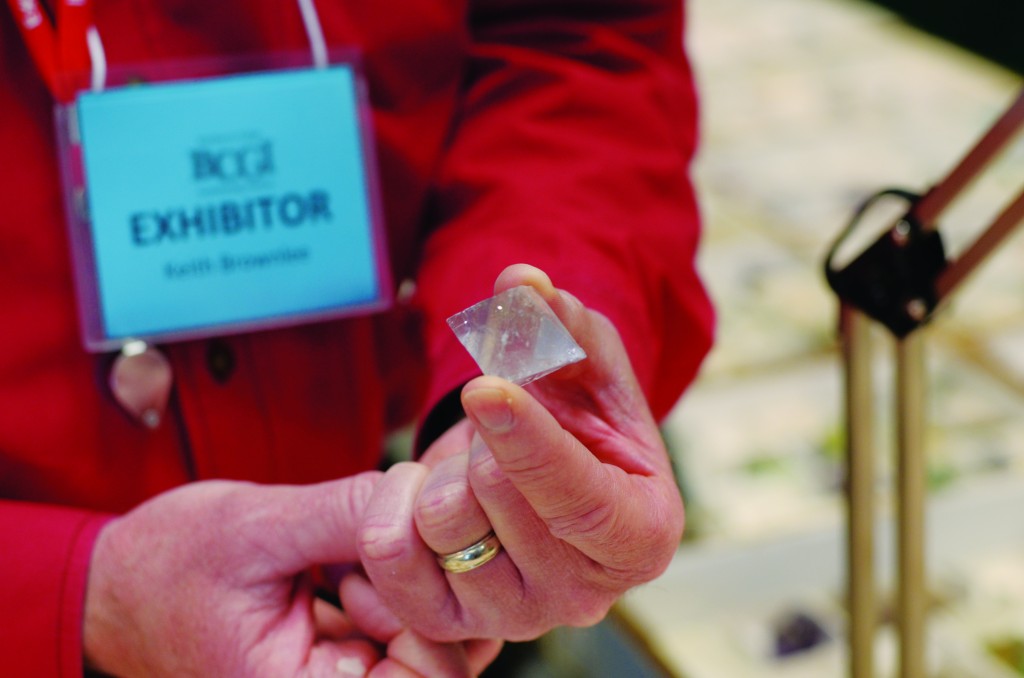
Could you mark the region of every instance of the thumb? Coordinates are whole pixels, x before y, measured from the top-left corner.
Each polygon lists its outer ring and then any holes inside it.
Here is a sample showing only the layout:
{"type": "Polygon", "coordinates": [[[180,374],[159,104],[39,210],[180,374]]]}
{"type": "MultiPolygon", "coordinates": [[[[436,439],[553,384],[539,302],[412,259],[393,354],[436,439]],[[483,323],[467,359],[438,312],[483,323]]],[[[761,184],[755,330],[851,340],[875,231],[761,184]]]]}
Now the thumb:
{"type": "Polygon", "coordinates": [[[276,568],[283,574],[294,574],[316,564],[357,562],[359,557],[356,546],[356,536],[364,510],[381,473],[372,471],[341,479],[308,486],[267,486],[249,495],[251,519],[245,522],[246,541],[260,546],[261,554],[270,554],[276,562],[276,568]]]}

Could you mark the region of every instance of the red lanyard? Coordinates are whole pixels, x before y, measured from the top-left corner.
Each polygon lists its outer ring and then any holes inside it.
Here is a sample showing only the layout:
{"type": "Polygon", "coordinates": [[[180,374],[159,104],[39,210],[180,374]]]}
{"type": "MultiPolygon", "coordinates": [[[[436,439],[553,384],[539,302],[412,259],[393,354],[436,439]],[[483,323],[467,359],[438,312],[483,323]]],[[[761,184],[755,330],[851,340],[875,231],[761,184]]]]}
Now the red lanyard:
{"type": "Polygon", "coordinates": [[[47,86],[57,101],[67,101],[73,98],[75,92],[89,82],[90,61],[87,35],[92,23],[92,5],[90,0],[58,0],[56,11],[56,28],[37,0],[8,0],[30,53],[47,86]]]}

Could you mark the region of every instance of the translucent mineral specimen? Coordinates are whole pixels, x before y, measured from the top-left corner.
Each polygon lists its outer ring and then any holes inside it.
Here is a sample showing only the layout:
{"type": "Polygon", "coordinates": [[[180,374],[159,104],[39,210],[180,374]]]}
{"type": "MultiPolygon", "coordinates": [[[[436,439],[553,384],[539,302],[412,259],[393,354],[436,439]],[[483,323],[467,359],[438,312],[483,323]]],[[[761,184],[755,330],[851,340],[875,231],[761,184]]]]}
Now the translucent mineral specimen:
{"type": "Polygon", "coordinates": [[[535,289],[529,286],[519,286],[476,304],[449,318],[447,322],[484,374],[498,376],[523,386],[567,365],[583,360],[586,354],[535,289]]]}

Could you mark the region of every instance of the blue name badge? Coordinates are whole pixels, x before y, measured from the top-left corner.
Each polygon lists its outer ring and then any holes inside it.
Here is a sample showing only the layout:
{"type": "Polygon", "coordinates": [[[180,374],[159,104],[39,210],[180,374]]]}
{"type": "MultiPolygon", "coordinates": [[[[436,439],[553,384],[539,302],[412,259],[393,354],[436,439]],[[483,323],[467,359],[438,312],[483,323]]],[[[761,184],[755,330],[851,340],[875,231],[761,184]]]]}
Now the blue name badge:
{"type": "Polygon", "coordinates": [[[367,145],[366,110],[357,73],[350,64],[324,68],[259,72],[219,78],[123,87],[96,93],[81,93],[74,104],[61,110],[63,167],[85,345],[88,350],[110,350],[130,340],[172,341],[283,326],[379,310],[390,305],[390,285],[376,185],[367,145]]]}

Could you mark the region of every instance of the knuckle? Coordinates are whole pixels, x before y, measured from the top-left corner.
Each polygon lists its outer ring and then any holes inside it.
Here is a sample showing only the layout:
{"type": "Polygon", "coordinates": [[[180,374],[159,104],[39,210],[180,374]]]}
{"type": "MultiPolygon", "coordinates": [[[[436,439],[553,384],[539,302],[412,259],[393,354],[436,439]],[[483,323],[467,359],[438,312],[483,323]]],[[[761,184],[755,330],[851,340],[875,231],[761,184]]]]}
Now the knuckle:
{"type": "Polygon", "coordinates": [[[469,475],[472,479],[472,484],[478,488],[493,489],[498,488],[508,480],[491,453],[486,452],[481,454],[474,454],[471,458],[469,464],[469,475]]]}
{"type": "Polygon", "coordinates": [[[398,525],[379,523],[377,524],[369,523],[362,526],[358,534],[358,548],[365,561],[382,562],[391,562],[407,556],[411,550],[405,531],[398,525]]]}
{"type": "Polygon", "coordinates": [[[450,479],[443,482],[426,487],[417,500],[414,510],[416,524],[421,530],[435,532],[451,525],[453,519],[467,514],[473,507],[473,502],[465,482],[457,479],[450,479]]]}
{"type": "Polygon", "coordinates": [[[560,515],[553,515],[548,518],[547,522],[550,533],[559,540],[574,542],[580,539],[595,540],[602,544],[610,539],[614,540],[616,517],[613,507],[607,503],[602,503],[580,512],[575,506],[566,506],[560,515]]]}
{"type": "Polygon", "coordinates": [[[651,581],[663,573],[670,563],[679,546],[681,534],[670,519],[656,520],[652,519],[645,527],[646,534],[635,535],[631,541],[625,542],[631,544],[629,550],[622,552],[620,558],[609,564],[609,570],[617,581],[625,588],[651,581]]]}
{"type": "Polygon", "coordinates": [[[604,619],[616,599],[608,595],[600,596],[580,596],[578,604],[571,617],[565,624],[576,627],[587,627],[595,625],[604,619]]]}
{"type": "Polygon", "coordinates": [[[430,617],[422,615],[406,620],[410,628],[428,640],[437,643],[458,643],[479,635],[457,617],[442,611],[430,617]]]}

